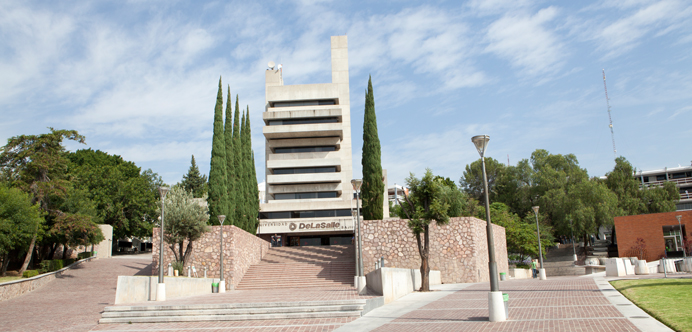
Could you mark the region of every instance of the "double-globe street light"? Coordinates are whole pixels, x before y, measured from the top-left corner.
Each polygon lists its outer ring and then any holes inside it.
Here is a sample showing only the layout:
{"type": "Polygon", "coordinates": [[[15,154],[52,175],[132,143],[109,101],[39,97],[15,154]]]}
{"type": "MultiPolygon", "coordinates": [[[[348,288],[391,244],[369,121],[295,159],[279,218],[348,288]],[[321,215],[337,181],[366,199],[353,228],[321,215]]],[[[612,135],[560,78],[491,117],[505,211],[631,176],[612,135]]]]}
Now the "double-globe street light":
{"type": "Polygon", "coordinates": [[[357,225],[356,223],[357,235],[357,259],[356,272],[357,276],[355,278],[354,284],[359,293],[363,292],[366,285],[365,281],[362,255],[362,241],[361,237],[360,216],[360,207],[359,203],[360,199],[360,194],[359,192],[362,185],[362,179],[352,179],[351,183],[356,193],[356,200],[357,206],[356,217],[357,225]]]}
{"type": "Polygon", "coordinates": [[[220,274],[219,289],[219,293],[225,293],[226,289],[225,284],[224,274],[223,257],[223,224],[225,220],[226,216],[224,215],[220,215],[219,214],[218,219],[220,223],[220,274]]]}
{"type": "Polygon", "coordinates": [[[489,203],[489,197],[487,177],[484,156],[489,139],[489,135],[477,135],[471,139],[479,153],[482,161],[483,180],[485,196],[485,204],[487,224],[487,236],[489,264],[490,289],[489,296],[489,320],[492,322],[501,322],[507,319],[505,311],[503,295],[499,290],[497,265],[495,260],[494,241],[492,225],[490,216],[489,203]]]}
{"type": "Polygon", "coordinates": [[[161,186],[163,187],[158,188],[160,193],[161,201],[161,211],[160,234],[160,242],[159,261],[158,268],[159,272],[156,297],[156,301],[166,301],[166,293],[165,289],[163,269],[164,259],[163,254],[164,256],[164,203],[166,195],[171,188],[161,186]]]}
{"type": "Polygon", "coordinates": [[[539,206],[533,206],[532,208],[535,213],[537,229],[537,232],[539,251],[540,266],[539,273],[539,279],[542,280],[546,280],[546,276],[545,271],[543,264],[543,259],[541,243],[540,234],[540,230],[539,226],[538,217],[539,206]]]}

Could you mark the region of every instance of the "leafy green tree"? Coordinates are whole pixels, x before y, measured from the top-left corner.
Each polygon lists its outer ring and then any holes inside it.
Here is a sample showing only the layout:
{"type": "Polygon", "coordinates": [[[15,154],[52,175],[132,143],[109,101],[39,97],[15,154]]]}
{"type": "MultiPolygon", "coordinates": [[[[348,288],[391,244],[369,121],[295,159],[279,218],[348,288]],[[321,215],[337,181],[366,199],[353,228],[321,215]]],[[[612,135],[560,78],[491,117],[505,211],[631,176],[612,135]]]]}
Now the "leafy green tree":
{"type": "Polygon", "coordinates": [[[363,178],[363,183],[361,188],[362,210],[362,215],[365,220],[379,220],[383,219],[384,186],[381,162],[381,149],[378,134],[373,88],[370,76],[368,83],[368,89],[366,93],[363,130],[362,166],[363,178]]]}
{"type": "Polygon", "coordinates": [[[220,77],[214,116],[213,135],[209,179],[209,188],[208,203],[210,216],[209,220],[210,224],[218,224],[217,215],[227,215],[229,211],[228,200],[227,175],[226,164],[226,153],[224,133],[223,114],[223,99],[221,78],[220,77]]]}
{"type": "Polygon", "coordinates": [[[10,188],[0,183],[0,256],[2,260],[1,274],[4,278],[10,259],[9,254],[11,250],[23,248],[29,245],[36,233],[36,229],[40,229],[44,220],[38,204],[32,204],[32,199],[29,194],[24,192],[17,188],[10,188]]]}
{"type": "Polygon", "coordinates": [[[191,192],[195,198],[200,198],[206,194],[206,187],[207,179],[206,175],[201,175],[195,161],[194,155],[192,155],[191,160],[191,165],[188,170],[187,174],[183,175],[183,178],[181,182],[182,187],[187,191],[191,192]]]}
{"type": "Polygon", "coordinates": [[[422,282],[420,291],[429,291],[429,263],[430,251],[429,226],[433,221],[440,225],[444,225],[449,222],[449,218],[448,214],[449,206],[441,200],[442,190],[443,185],[441,181],[435,181],[431,169],[426,169],[425,175],[419,180],[412,174],[407,178],[406,183],[410,190],[410,195],[404,195],[405,202],[401,204],[403,214],[407,215],[408,221],[408,225],[416,237],[418,249],[421,259],[421,266],[420,271],[422,278],[422,282]],[[421,233],[423,233],[423,239],[421,239],[421,233]]]}
{"type": "Polygon", "coordinates": [[[633,176],[637,172],[628,161],[623,157],[618,157],[615,161],[614,170],[606,174],[605,184],[618,198],[618,206],[619,210],[616,216],[634,215],[648,213],[670,212],[676,210],[675,202],[680,198],[678,191],[674,183],[670,182],[664,182],[662,186],[647,186],[640,189],[640,181],[633,176]]]}
{"type": "MultiPolygon", "coordinates": [[[[178,186],[172,188],[170,192],[168,193],[164,202],[165,209],[164,232],[164,240],[169,246],[175,257],[176,261],[183,262],[183,267],[188,260],[193,249],[193,243],[201,238],[203,234],[209,230],[207,223],[209,217],[207,208],[194,199],[193,195],[182,188],[178,186]]],[[[156,212],[160,214],[160,209],[156,212]]]]}
{"type": "Polygon", "coordinates": [[[158,187],[163,184],[159,176],[151,170],[143,171],[132,162],[126,161],[117,155],[112,155],[98,150],[82,149],[68,155],[70,160],[69,173],[72,177],[72,182],[75,188],[84,192],[86,197],[94,202],[98,215],[94,216],[83,209],[75,210],[66,209],[67,212],[91,215],[94,222],[112,225],[115,238],[134,236],[141,237],[150,236],[156,217],[156,201],[158,197],[158,187]]]}
{"type": "MultiPolygon", "coordinates": [[[[538,241],[535,223],[535,217],[533,213],[526,215],[524,219],[515,214],[510,211],[508,206],[499,202],[495,202],[490,205],[491,219],[493,223],[505,228],[505,233],[508,253],[518,254],[522,261],[528,257],[538,257],[538,241]]],[[[541,222],[541,240],[543,244],[552,243],[554,239],[553,238],[550,226],[541,222]]],[[[547,246],[543,246],[543,255],[545,255],[547,246]]],[[[544,221],[544,218],[539,218],[540,221],[544,221]]]]}
{"type": "MultiPolygon", "coordinates": [[[[73,214],[62,214],[57,217],[51,231],[52,232],[60,234],[65,239],[63,244],[71,246],[87,246],[91,244],[97,244],[103,241],[104,237],[101,230],[96,223],[92,221],[92,217],[87,215],[77,214],[73,214]]],[[[65,258],[66,249],[63,252],[63,258],[65,258]]]]}
{"type": "MultiPolygon", "coordinates": [[[[228,191],[229,208],[227,216],[227,220],[231,225],[235,224],[235,212],[237,208],[237,198],[238,194],[237,189],[237,184],[238,178],[236,173],[233,143],[233,117],[232,98],[230,92],[230,87],[228,87],[227,101],[225,113],[224,134],[226,154],[227,187],[228,191]]],[[[236,104],[238,99],[236,95],[236,104]]]]}
{"type": "MultiPolygon", "coordinates": [[[[80,143],[84,143],[85,138],[76,131],[72,130],[56,130],[49,127],[51,133],[36,135],[21,135],[10,138],[5,146],[0,149],[0,166],[7,177],[13,181],[13,185],[32,195],[32,204],[37,203],[42,211],[46,213],[49,224],[53,218],[57,216],[60,211],[54,202],[65,196],[69,183],[67,176],[68,159],[64,156],[68,153],[62,145],[64,139],[74,140],[80,143]]],[[[21,275],[26,269],[31,259],[38,238],[43,230],[40,223],[37,223],[23,264],[19,271],[21,275]]]]}
{"type": "MultiPolygon", "coordinates": [[[[465,167],[462,177],[459,181],[460,185],[469,196],[479,201],[484,200],[484,188],[482,168],[482,162],[480,158],[465,167]]],[[[496,183],[499,178],[503,176],[506,170],[506,166],[491,157],[486,157],[486,172],[488,180],[488,185],[490,196],[490,201],[495,201],[497,196],[496,183]]]]}
{"type": "Polygon", "coordinates": [[[576,236],[582,236],[586,244],[587,240],[587,234],[595,234],[600,226],[609,226],[613,225],[613,218],[618,214],[618,197],[611,191],[600,181],[596,179],[592,179],[572,185],[568,190],[561,200],[565,205],[564,209],[567,211],[564,221],[556,225],[561,233],[568,234],[571,219],[576,236]]]}

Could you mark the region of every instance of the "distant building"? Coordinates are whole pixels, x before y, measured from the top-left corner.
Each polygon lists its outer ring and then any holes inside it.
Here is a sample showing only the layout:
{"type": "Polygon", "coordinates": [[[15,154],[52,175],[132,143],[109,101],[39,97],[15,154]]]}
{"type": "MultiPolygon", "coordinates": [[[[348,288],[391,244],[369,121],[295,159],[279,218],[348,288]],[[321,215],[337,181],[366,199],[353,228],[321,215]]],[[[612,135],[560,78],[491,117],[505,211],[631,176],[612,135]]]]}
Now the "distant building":
{"type": "Polygon", "coordinates": [[[683,247],[688,254],[690,252],[689,241],[690,232],[688,226],[692,226],[692,211],[677,211],[671,212],[614,217],[614,226],[616,230],[618,253],[619,257],[637,257],[650,261],[659,259],[664,256],[669,257],[683,257],[683,247]],[[681,217],[678,223],[677,216],[681,217]]]}
{"type": "Polygon", "coordinates": [[[680,211],[685,210],[692,210],[692,166],[681,166],[681,167],[658,169],[659,170],[641,171],[635,175],[640,182],[640,187],[660,186],[666,181],[675,183],[679,190],[680,196],[680,200],[677,204],[676,210],[680,211]]]}

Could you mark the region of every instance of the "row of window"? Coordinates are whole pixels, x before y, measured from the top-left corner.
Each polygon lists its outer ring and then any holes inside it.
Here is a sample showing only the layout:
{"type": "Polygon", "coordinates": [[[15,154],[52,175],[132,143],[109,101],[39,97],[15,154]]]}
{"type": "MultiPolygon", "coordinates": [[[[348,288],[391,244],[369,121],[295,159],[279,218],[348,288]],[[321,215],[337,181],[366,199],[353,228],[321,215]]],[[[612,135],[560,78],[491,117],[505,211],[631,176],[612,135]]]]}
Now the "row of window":
{"type": "Polygon", "coordinates": [[[319,152],[323,152],[336,151],[336,146],[316,146],[312,147],[298,147],[276,148],[274,149],[274,153],[298,153],[319,152]]]}
{"type": "Polygon", "coordinates": [[[320,173],[330,173],[337,172],[337,168],[334,166],[330,167],[322,167],[300,168],[292,168],[274,169],[272,173],[276,175],[291,174],[297,174],[320,173]]]}
{"type": "MultiPolygon", "coordinates": [[[[669,179],[677,179],[689,177],[692,177],[692,172],[678,172],[680,173],[676,173],[668,174],[668,178],[666,178],[666,174],[657,175],[655,176],[656,180],[654,181],[665,181],[669,179]]],[[[653,181],[654,176],[643,176],[643,182],[648,183],[649,181],[653,181]]]]}
{"type": "Polygon", "coordinates": [[[286,219],[309,218],[339,217],[347,217],[351,216],[351,209],[338,209],[336,210],[327,210],[305,211],[297,211],[275,212],[260,212],[260,219],[286,219]]]}
{"type": "Polygon", "coordinates": [[[287,107],[308,106],[312,106],[331,105],[335,105],[336,101],[332,99],[333,100],[321,100],[301,101],[279,102],[277,102],[273,103],[273,107],[287,107]]]}
{"type": "Polygon", "coordinates": [[[337,123],[339,118],[333,117],[326,117],[324,118],[308,118],[294,119],[272,120],[269,121],[269,126],[284,125],[312,124],[325,123],[337,123]]]}
{"type": "Polygon", "coordinates": [[[325,198],[337,198],[337,192],[308,192],[306,193],[300,193],[274,194],[274,198],[277,200],[306,199],[325,198]]]}

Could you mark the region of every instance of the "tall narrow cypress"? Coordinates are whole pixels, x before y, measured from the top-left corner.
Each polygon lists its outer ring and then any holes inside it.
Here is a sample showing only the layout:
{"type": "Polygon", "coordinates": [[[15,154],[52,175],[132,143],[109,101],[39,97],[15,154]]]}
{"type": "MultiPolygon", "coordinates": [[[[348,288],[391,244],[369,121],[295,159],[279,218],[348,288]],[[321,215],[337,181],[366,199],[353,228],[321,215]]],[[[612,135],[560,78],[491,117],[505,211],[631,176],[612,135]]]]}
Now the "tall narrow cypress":
{"type": "Polygon", "coordinates": [[[241,129],[240,112],[238,98],[236,95],[236,100],[234,116],[233,135],[233,151],[234,163],[237,181],[235,190],[236,194],[236,202],[235,219],[239,228],[246,229],[243,216],[245,200],[244,180],[246,176],[243,172],[242,162],[241,129]]]}
{"type": "Polygon", "coordinates": [[[381,150],[377,127],[373,89],[370,76],[368,83],[368,91],[366,91],[363,131],[362,165],[363,181],[361,192],[363,207],[362,213],[365,220],[379,220],[383,219],[383,211],[384,185],[382,176],[381,155],[381,150]]]}
{"type": "Polygon", "coordinates": [[[245,223],[247,229],[251,229],[251,224],[249,216],[251,212],[250,211],[251,202],[250,191],[249,178],[251,175],[249,172],[248,162],[247,143],[247,126],[245,112],[242,112],[241,117],[241,153],[242,157],[241,166],[243,170],[243,194],[244,198],[243,205],[243,219],[245,223]]]}
{"type": "Polygon", "coordinates": [[[248,152],[248,170],[250,175],[248,179],[249,191],[249,218],[252,231],[255,232],[257,227],[257,221],[259,209],[259,193],[255,166],[254,153],[252,149],[251,132],[251,127],[249,111],[249,106],[247,106],[246,125],[246,148],[248,152]]]}
{"type": "Polygon", "coordinates": [[[209,179],[209,189],[208,204],[211,224],[218,224],[218,215],[225,215],[229,210],[227,205],[228,201],[227,192],[226,156],[224,136],[223,111],[223,98],[221,76],[220,78],[214,115],[213,135],[209,179]]]}
{"type": "Polygon", "coordinates": [[[225,114],[224,134],[226,158],[227,184],[227,191],[228,205],[227,220],[229,225],[235,225],[236,193],[236,183],[237,181],[236,176],[232,136],[233,132],[233,124],[232,119],[233,115],[232,100],[230,92],[230,87],[228,87],[227,100],[225,114]]]}

